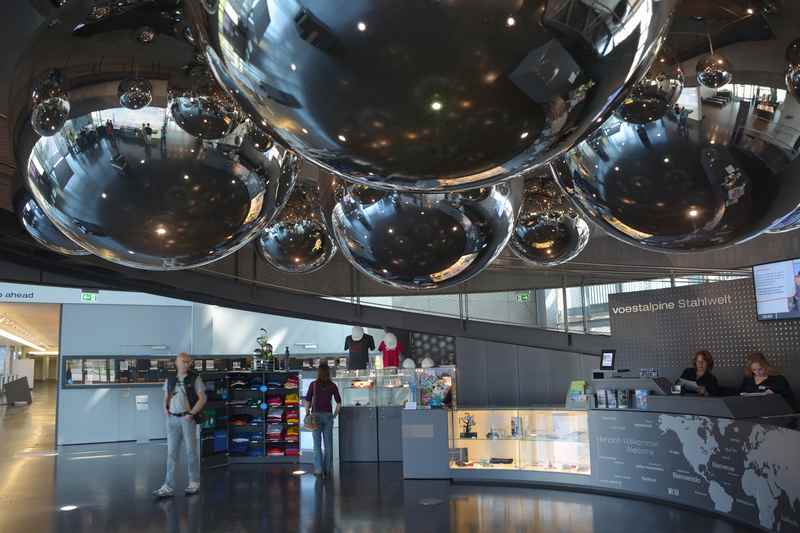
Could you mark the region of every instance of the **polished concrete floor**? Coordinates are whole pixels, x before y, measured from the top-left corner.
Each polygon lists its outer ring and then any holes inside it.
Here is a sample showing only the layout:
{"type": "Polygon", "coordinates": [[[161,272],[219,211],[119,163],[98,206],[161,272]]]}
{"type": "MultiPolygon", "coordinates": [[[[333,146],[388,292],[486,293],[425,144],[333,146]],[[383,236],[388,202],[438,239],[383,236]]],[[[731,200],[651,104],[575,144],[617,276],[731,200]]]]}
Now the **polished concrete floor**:
{"type": "MultiPolygon", "coordinates": [[[[33,406],[0,407],[0,533],[163,532],[331,532],[518,532],[611,533],[630,532],[664,533],[673,532],[735,533],[749,531],[709,516],[644,502],[604,496],[539,489],[458,485],[437,481],[403,481],[400,464],[343,464],[331,481],[319,481],[311,475],[294,475],[290,466],[240,465],[205,471],[201,493],[193,498],[180,495],[171,500],[155,502],[149,493],[162,482],[165,447],[163,443],[74,446],[53,449],[55,389],[41,386],[35,393],[33,406]],[[64,506],[76,506],[75,510],[61,511],[64,506]]],[[[178,480],[185,484],[185,471],[178,480]]]]}

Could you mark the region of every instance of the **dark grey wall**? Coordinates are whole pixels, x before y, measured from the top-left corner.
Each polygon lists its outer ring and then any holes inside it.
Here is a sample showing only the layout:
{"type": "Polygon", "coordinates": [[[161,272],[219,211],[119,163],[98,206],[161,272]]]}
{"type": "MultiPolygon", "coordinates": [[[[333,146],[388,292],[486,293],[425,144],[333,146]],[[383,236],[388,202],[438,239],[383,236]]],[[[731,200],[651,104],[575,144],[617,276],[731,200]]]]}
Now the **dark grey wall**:
{"type": "Polygon", "coordinates": [[[659,368],[666,377],[677,377],[684,368],[691,365],[693,354],[699,350],[709,350],[715,362],[714,373],[723,385],[734,387],[739,385],[743,376],[743,367],[747,354],[754,351],[763,352],[770,362],[786,375],[795,390],[800,390],[800,320],[758,321],[752,279],[741,279],[732,281],[614,295],[609,297],[610,317],[613,336],[608,346],[618,349],[618,367],[630,369],[638,373],[639,368],[659,368]],[[675,303],[675,310],[664,309],[657,311],[623,312],[627,306],[666,303],[675,303]],[[680,308],[680,301],[693,302],[700,299],[700,306],[680,308]],[[704,297],[707,304],[712,300],[723,299],[723,304],[702,305],[704,297]]]}
{"type": "Polygon", "coordinates": [[[598,364],[598,357],[582,354],[458,337],[456,341],[457,357],[457,404],[462,407],[509,407],[563,404],[570,382],[576,379],[589,379],[591,372],[598,364]]]}

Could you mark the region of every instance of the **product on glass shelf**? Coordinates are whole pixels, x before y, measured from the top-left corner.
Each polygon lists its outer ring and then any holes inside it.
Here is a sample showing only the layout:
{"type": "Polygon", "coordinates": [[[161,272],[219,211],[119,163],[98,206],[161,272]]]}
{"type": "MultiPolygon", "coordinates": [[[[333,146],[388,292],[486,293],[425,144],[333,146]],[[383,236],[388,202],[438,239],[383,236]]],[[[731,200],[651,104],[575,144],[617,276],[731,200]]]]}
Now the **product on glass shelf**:
{"type": "Polygon", "coordinates": [[[268,394],[267,397],[267,403],[270,407],[275,406],[279,406],[283,404],[283,400],[280,394],[268,394]]]}
{"type": "Polygon", "coordinates": [[[492,440],[496,440],[501,439],[501,436],[499,432],[493,426],[489,429],[491,430],[486,434],[486,438],[492,440]]]}
{"type": "Polygon", "coordinates": [[[282,448],[278,447],[271,446],[269,447],[268,448],[267,455],[270,456],[282,456],[284,455],[284,451],[282,448]]]}
{"type": "Polygon", "coordinates": [[[296,406],[299,405],[299,397],[298,393],[292,392],[294,393],[287,393],[285,403],[287,406],[292,405],[296,406]]]}
{"type": "Polygon", "coordinates": [[[513,458],[503,458],[491,457],[489,461],[490,464],[513,464],[513,458]]]}
{"type": "Polygon", "coordinates": [[[461,438],[467,438],[476,439],[478,434],[474,431],[475,422],[474,418],[472,414],[467,412],[459,418],[459,421],[462,425],[463,430],[460,435],[461,438]]]}
{"type": "Polygon", "coordinates": [[[253,416],[246,414],[237,414],[232,416],[231,416],[229,421],[231,425],[236,426],[247,426],[253,420],[253,416]]]}
{"type": "Polygon", "coordinates": [[[293,456],[295,457],[300,455],[300,451],[299,447],[287,447],[285,450],[285,455],[288,456],[293,456]]]}
{"type": "Polygon", "coordinates": [[[511,418],[511,438],[522,438],[522,417],[516,416],[511,418]]]}

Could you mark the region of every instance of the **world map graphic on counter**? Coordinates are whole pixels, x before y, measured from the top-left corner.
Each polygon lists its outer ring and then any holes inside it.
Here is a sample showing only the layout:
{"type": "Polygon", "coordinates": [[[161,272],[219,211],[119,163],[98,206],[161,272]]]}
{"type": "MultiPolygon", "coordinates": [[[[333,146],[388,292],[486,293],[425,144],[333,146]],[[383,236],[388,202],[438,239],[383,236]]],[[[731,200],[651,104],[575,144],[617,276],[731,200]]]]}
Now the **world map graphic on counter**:
{"type": "Polygon", "coordinates": [[[617,490],[647,495],[705,510],[712,510],[766,530],[784,533],[800,533],[800,431],[752,421],[698,416],[611,410],[593,413],[590,420],[592,474],[600,485],[617,490]]]}
{"type": "Polygon", "coordinates": [[[779,506],[788,504],[795,513],[800,509],[800,449],[796,431],[771,426],[751,425],[749,435],[740,435],[741,427],[732,420],[690,416],[659,415],[659,427],[662,432],[672,432],[680,439],[683,455],[693,469],[708,485],[708,493],[717,511],[729,514],[733,509],[737,490],[729,490],[730,485],[738,483],[734,488],[753,499],[757,507],[759,523],[765,528],[779,530],[778,515],[779,506]],[[724,472],[743,472],[739,480],[719,479],[716,473],[720,470],[724,472]],[[733,442],[741,442],[741,449],[723,449],[719,443],[726,437],[733,442]],[[791,460],[779,466],[774,463],[775,457],[786,457],[791,460]],[[731,461],[738,463],[739,469],[728,465],[731,461]],[[735,435],[725,435],[728,430],[735,435]]]}

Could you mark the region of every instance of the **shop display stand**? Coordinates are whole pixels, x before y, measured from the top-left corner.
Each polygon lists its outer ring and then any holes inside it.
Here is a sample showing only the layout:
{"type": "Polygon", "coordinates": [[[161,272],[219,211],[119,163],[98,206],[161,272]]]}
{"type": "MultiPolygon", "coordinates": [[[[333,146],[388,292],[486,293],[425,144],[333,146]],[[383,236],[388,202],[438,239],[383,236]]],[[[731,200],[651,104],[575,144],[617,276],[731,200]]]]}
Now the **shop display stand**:
{"type": "Polygon", "coordinates": [[[213,468],[227,465],[229,446],[227,404],[228,389],[225,371],[206,371],[201,374],[203,380],[206,385],[207,402],[204,410],[205,418],[200,430],[201,446],[201,460],[204,468],[213,468]]]}
{"type": "Polygon", "coordinates": [[[228,433],[228,461],[234,463],[299,463],[299,415],[292,422],[287,421],[287,408],[295,409],[299,413],[299,392],[300,376],[298,372],[276,371],[272,372],[252,371],[228,371],[225,378],[228,394],[226,405],[228,433]],[[281,409],[279,420],[269,421],[270,407],[281,409]],[[290,430],[296,432],[296,441],[292,442],[287,441],[287,434],[290,430]],[[247,425],[234,424],[235,420],[247,418],[247,425]],[[293,381],[298,387],[285,388],[287,381],[293,381]],[[286,455],[288,450],[296,450],[296,455],[286,455]],[[280,432],[275,432],[276,425],[280,425],[280,432]],[[247,439],[246,443],[239,439],[247,439]]]}

